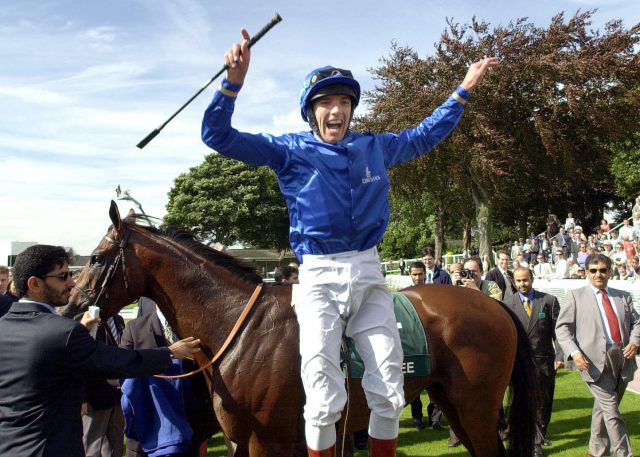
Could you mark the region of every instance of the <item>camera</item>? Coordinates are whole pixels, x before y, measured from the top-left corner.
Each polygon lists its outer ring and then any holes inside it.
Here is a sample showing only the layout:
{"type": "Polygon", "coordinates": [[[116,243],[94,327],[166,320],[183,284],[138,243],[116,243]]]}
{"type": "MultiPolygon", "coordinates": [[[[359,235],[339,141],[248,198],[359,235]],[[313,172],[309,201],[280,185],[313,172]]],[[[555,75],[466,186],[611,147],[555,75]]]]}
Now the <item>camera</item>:
{"type": "Polygon", "coordinates": [[[462,279],[474,279],[475,275],[475,272],[471,270],[467,269],[463,269],[457,272],[459,273],[460,279],[455,284],[459,286],[463,284],[462,279]]]}

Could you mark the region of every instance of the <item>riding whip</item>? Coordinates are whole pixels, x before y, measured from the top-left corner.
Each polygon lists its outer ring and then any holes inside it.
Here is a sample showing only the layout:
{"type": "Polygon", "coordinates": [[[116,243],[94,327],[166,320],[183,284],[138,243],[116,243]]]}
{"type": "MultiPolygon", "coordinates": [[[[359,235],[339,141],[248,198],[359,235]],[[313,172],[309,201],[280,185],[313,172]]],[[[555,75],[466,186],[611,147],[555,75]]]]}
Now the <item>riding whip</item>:
{"type": "MultiPolygon", "coordinates": [[[[197,92],[162,124],[151,132],[142,140],[136,146],[141,149],[145,147],[148,143],[160,133],[163,128],[200,94],[216,79],[224,72],[228,69],[228,65],[226,63],[222,68],[203,85],[197,92]]],[[[272,28],[282,20],[282,18],[277,12],[270,21],[258,32],[249,40],[248,47],[251,48],[256,43],[272,28]]]]}

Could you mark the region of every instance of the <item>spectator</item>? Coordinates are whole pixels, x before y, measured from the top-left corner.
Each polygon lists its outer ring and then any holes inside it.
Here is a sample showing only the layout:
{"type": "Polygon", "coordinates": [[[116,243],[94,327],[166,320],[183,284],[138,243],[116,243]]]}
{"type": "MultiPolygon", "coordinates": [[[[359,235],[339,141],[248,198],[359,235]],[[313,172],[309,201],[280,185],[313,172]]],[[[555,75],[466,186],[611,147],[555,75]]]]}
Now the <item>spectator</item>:
{"type": "Polygon", "coordinates": [[[613,275],[613,279],[618,280],[625,280],[628,278],[629,274],[628,270],[626,265],[621,263],[616,265],[615,266],[613,275]]]}
{"type": "Polygon", "coordinates": [[[577,262],[580,266],[585,267],[585,263],[587,258],[589,254],[587,250],[587,246],[586,242],[580,242],[578,255],[576,259],[577,262]]]}
{"type": "MultiPolygon", "coordinates": [[[[543,254],[539,254],[537,258],[537,264],[533,268],[533,277],[536,279],[540,279],[549,280],[553,278],[554,274],[552,268],[550,264],[546,262],[546,258],[543,254]]],[[[515,279],[515,272],[514,274],[514,281],[515,279]]]]}
{"type": "Polygon", "coordinates": [[[631,265],[630,264],[630,261],[636,254],[634,243],[628,239],[629,238],[625,235],[621,235],[622,241],[624,247],[624,251],[626,259],[627,266],[631,265]]]}
{"type": "Polygon", "coordinates": [[[518,255],[522,254],[522,249],[520,245],[519,241],[515,240],[511,248],[510,255],[511,258],[515,259],[518,255]]]}
{"type": "Polygon", "coordinates": [[[274,279],[276,284],[298,284],[298,269],[288,265],[287,266],[281,267],[276,268],[274,275],[274,279]]]}
{"type": "Polygon", "coordinates": [[[571,212],[569,212],[565,221],[564,227],[566,231],[568,231],[574,228],[576,224],[575,225],[575,220],[571,212]]]}
{"type": "Polygon", "coordinates": [[[559,232],[559,228],[561,224],[556,215],[556,214],[551,213],[548,218],[547,223],[546,235],[548,239],[550,239],[555,236],[559,232]]]}
{"type": "Polygon", "coordinates": [[[611,259],[614,265],[623,264],[627,265],[627,260],[624,243],[622,241],[618,241],[615,245],[615,252],[611,255],[611,259]]]}
{"type": "Polygon", "coordinates": [[[575,267],[570,274],[570,279],[584,279],[586,278],[586,274],[585,267],[581,266],[578,264],[576,264],[575,267]]]}
{"type": "Polygon", "coordinates": [[[573,361],[594,398],[594,404],[591,420],[591,433],[587,455],[600,456],[606,455],[623,456],[633,456],[628,431],[618,406],[624,394],[627,385],[637,367],[635,358],[640,342],[640,318],[633,307],[630,293],[607,287],[611,268],[611,259],[597,253],[587,260],[589,285],[568,291],[559,314],[556,327],[556,336],[563,350],[573,361]]]}
{"type": "Polygon", "coordinates": [[[608,258],[612,258],[613,254],[614,254],[612,241],[607,239],[602,242],[602,247],[603,249],[602,254],[608,257],[608,258]]]}
{"type": "Polygon", "coordinates": [[[406,262],[404,259],[400,259],[399,264],[399,268],[401,276],[406,274],[406,262]]]}
{"type": "Polygon", "coordinates": [[[33,245],[17,256],[14,268],[14,278],[20,299],[0,321],[0,383],[3,387],[0,397],[0,455],[13,456],[50,456],[83,457],[81,406],[83,398],[83,384],[87,379],[116,378],[131,376],[147,376],[171,368],[171,355],[180,359],[190,357],[199,350],[199,341],[192,338],[178,342],[168,348],[145,351],[132,351],[100,344],[94,341],[85,327],[71,319],[58,316],[55,307],[67,305],[74,283],[69,270],[69,258],[64,248],[45,245],[33,245]]]}
{"type": "Polygon", "coordinates": [[[620,239],[625,239],[625,236],[627,240],[632,241],[635,239],[635,231],[629,219],[624,219],[622,228],[621,226],[619,230],[619,235],[620,239]]]}
{"type": "Polygon", "coordinates": [[[556,353],[553,345],[555,338],[555,325],[559,310],[559,304],[557,298],[552,295],[533,290],[532,286],[533,280],[530,270],[523,268],[519,268],[514,271],[514,280],[518,288],[518,294],[511,296],[505,303],[516,315],[527,331],[535,359],[537,377],[539,381],[539,400],[536,417],[536,429],[534,457],[543,457],[542,445],[550,446],[551,442],[546,439],[547,431],[551,416],[555,386],[555,367],[556,353]]]}
{"type": "Polygon", "coordinates": [[[553,275],[553,279],[564,279],[569,278],[569,268],[568,261],[564,257],[564,251],[558,248],[555,254],[556,256],[555,271],[553,275]]]}
{"type": "Polygon", "coordinates": [[[635,198],[635,203],[632,209],[632,213],[633,227],[634,228],[636,237],[640,236],[640,196],[639,196],[635,198]]]}
{"type": "Polygon", "coordinates": [[[610,231],[610,227],[609,222],[605,219],[604,218],[601,220],[600,229],[603,233],[607,233],[610,231]]]}
{"type": "Polygon", "coordinates": [[[508,253],[505,251],[498,251],[498,265],[489,271],[485,277],[486,280],[497,283],[502,293],[501,299],[515,293],[516,291],[515,285],[513,281],[513,276],[509,269],[509,265],[511,260],[508,253]]]}
{"type": "MultiPolygon", "coordinates": [[[[120,403],[119,379],[107,380],[88,380],[85,385],[85,400],[82,406],[83,441],[86,457],[121,457],[123,453],[124,431],[124,419],[120,403]]],[[[120,341],[124,327],[124,319],[117,315],[99,324],[95,334],[95,340],[103,344],[115,347],[119,346],[120,341]]]]}
{"type": "Polygon", "coordinates": [[[8,267],[0,265],[0,295],[4,294],[6,293],[8,289],[8,285],[9,281],[10,271],[8,267]]]}
{"type": "Polygon", "coordinates": [[[422,249],[422,256],[426,269],[425,284],[451,284],[451,279],[448,273],[436,263],[435,252],[433,248],[427,246],[422,249]]]}
{"type": "Polygon", "coordinates": [[[483,280],[481,276],[481,261],[476,257],[470,257],[465,260],[464,264],[456,263],[452,264],[452,280],[454,284],[459,286],[477,290],[497,300],[502,300],[502,292],[499,286],[496,282],[487,279],[483,280]]]}

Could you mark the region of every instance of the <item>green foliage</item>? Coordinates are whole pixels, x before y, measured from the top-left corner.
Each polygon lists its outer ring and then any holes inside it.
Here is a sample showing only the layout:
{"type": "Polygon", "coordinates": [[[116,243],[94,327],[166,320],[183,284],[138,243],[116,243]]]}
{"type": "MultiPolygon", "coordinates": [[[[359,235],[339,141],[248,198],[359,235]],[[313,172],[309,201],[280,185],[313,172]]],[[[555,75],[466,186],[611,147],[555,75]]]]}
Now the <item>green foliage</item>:
{"type": "Polygon", "coordinates": [[[287,210],[274,173],[266,167],[252,167],[212,152],[207,156],[202,164],[177,177],[169,193],[168,212],[164,219],[165,226],[190,230],[204,240],[230,245],[238,241],[249,247],[269,248],[283,250],[289,247],[288,238],[288,217],[287,210]]]}
{"type": "Polygon", "coordinates": [[[633,200],[636,196],[640,194],[640,133],[636,133],[634,137],[622,142],[618,142],[612,146],[611,171],[618,195],[629,200],[633,200]]]}

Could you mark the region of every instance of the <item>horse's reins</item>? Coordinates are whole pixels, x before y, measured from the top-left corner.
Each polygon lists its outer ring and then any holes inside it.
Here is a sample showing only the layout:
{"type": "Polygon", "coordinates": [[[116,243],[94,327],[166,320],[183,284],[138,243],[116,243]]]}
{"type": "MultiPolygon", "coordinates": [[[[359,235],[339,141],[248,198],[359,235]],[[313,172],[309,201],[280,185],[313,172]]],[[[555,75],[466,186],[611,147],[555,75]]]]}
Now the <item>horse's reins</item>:
{"type": "MultiPolygon", "coordinates": [[[[126,264],[124,250],[128,242],[130,230],[126,230],[125,234],[119,244],[116,240],[104,235],[104,239],[119,248],[119,252],[113,264],[111,264],[103,281],[97,297],[93,300],[89,294],[84,290],[76,286],[74,286],[85,299],[91,304],[99,307],[99,303],[104,297],[108,298],[109,290],[111,286],[114,275],[117,269],[118,264],[121,263],[122,267],[123,280],[126,288],[128,289],[128,282],[125,269],[126,264]]],[[[231,331],[220,348],[210,361],[196,370],[186,373],[178,375],[154,375],[155,377],[167,379],[175,379],[188,377],[201,372],[213,365],[224,353],[233,340],[255,304],[263,288],[263,283],[259,283],[250,298],[231,331]]]]}
{"type": "Polygon", "coordinates": [[[237,334],[243,323],[256,302],[262,290],[263,283],[259,283],[256,287],[253,293],[242,312],[228,336],[220,348],[210,361],[196,370],[186,373],[178,375],[154,375],[154,377],[168,379],[176,379],[188,377],[201,372],[213,365],[222,355],[226,350],[237,334]]]}

